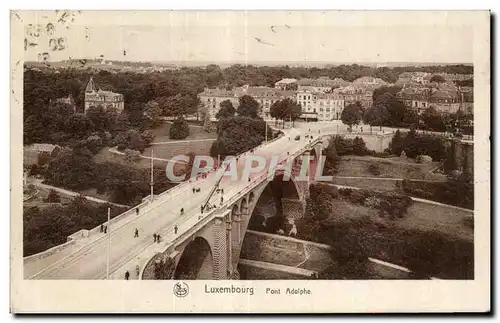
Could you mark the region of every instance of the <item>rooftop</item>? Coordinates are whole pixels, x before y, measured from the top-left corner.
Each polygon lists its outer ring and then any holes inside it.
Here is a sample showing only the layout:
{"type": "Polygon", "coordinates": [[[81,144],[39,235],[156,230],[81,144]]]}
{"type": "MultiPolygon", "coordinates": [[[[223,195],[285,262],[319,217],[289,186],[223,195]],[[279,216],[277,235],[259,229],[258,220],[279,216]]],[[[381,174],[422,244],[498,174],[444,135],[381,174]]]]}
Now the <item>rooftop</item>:
{"type": "Polygon", "coordinates": [[[25,146],[26,151],[27,150],[41,152],[45,152],[52,153],[52,151],[56,148],[60,148],[60,146],[51,144],[43,143],[34,143],[34,144],[27,146],[25,146]]]}
{"type": "Polygon", "coordinates": [[[296,83],[297,81],[297,79],[291,78],[285,78],[277,82],[275,83],[277,84],[289,84],[296,83]]]}

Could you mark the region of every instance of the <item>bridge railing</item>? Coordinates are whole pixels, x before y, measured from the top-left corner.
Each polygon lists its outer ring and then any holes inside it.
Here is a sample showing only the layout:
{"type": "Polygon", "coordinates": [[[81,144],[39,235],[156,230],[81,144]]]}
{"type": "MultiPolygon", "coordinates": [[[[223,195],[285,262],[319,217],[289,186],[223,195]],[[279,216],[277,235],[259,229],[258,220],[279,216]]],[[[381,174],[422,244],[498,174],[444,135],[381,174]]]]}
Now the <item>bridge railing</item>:
{"type": "MultiPolygon", "coordinates": [[[[163,192],[158,195],[158,199],[159,198],[170,195],[196,181],[196,179],[190,179],[188,180],[183,182],[170,189],[163,192]]],[[[254,148],[255,149],[257,149],[265,146],[277,140],[282,137],[284,136],[282,134],[267,142],[264,142],[254,148]]],[[[241,157],[246,155],[250,153],[250,151],[247,151],[235,156],[236,157],[241,157]]],[[[207,171],[207,175],[208,174],[212,173],[218,170],[212,168],[211,170],[207,171]]]]}

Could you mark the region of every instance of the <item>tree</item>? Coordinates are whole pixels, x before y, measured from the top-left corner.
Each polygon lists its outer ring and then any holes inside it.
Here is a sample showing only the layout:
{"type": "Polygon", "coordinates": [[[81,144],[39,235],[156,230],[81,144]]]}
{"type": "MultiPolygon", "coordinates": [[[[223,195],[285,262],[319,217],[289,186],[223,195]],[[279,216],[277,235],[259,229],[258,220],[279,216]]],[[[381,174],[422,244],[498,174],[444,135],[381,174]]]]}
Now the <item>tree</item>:
{"type": "Polygon", "coordinates": [[[86,148],[94,154],[97,154],[102,147],[103,143],[103,142],[100,136],[96,134],[93,134],[86,139],[85,144],[84,144],[86,148]]]}
{"type": "Polygon", "coordinates": [[[23,130],[23,138],[24,144],[27,144],[44,142],[47,134],[43,123],[37,116],[33,115],[25,119],[23,130]]]}
{"type": "Polygon", "coordinates": [[[456,153],[456,144],[454,140],[451,140],[451,143],[446,148],[446,158],[443,165],[444,171],[447,174],[451,174],[454,170],[458,169],[458,165],[457,165],[455,153],[456,153]]]}
{"type": "MultiPolygon", "coordinates": [[[[271,117],[281,120],[285,121],[290,120],[294,121],[299,118],[302,112],[301,106],[293,100],[288,98],[281,100],[277,101],[272,104],[270,110],[271,117]]],[[[283,125],[284,128],[284,122],[283,125]]]]}
{"type": "Polygon", "coordinates": [[[158,97],[156,100],[163,111],[163,115],[170,117],[178,117],[183,116],[187,114],[192,114],[196,113],[200,103],[199,99],[195,93],[191,93],[187,94],[178,93],[175,95],[158,97]]]}
{"type": "Polygon", "coordinates": [[[153,141],[154,141],[156,135],[154,131],[150,130],[146,130],[141,133],[141,137],[144,142],[147,145],[145,146],[150,146],[153,141]]]}
{"type": "Polygon", "coordinates": [[[389,113],[386,107],[382,105],[376,105],[378,106],[373,106],[366,110],[364,116],[363,115],[364,122],[370,124],[370,126],[379,126],[381,131],[382,129],[382,125],[387,124],[387,120],[389,117],[389,113]]]}
{"type": "Polygon", "coordinates": [[[429,130],[440,131],[444,131],[446,130],[446,126],[443,119],[441,115],[435,108],[431,106],[424,111],[422,115],[422,119],[426,126],[429,130]]]}
{"type": "Polygon", "coordinates": [[[235,117],[220,119],[217,130],[218,134],[218,139],[212,143],[210,154],[213,158],[219,155],[223,158],[229,155],[236,155],[249,150],[259,145],[264,141],[267,123],[264,120],[247,117],[235,116],[235,117]]]}
{"type": "Polygon", "coordinates": [[[404,127],[408,127],[412,125],[417,125],[418,123],[418,115],[413,109],[409,108],[407,108],[405,113],[403,117],[402,126],[404,127]]]}
{"type": "Polygon", "coordinates": [[[392,154],[400,155],[403,149],[404,143],[404,138],[399,130],[397,130],[389,146],[390,151],[391,149],[392,154]]]}
{"type": "Polygon", "coordinates": [[[257,118],[260,109],[259,106],[258,102],[248,95],[245,95],[239,98],[239,105],[237,110],[236,111],[238,115],[239,116],[244,117],[257,118]]]}
{"type": "Polygon", "coordinates": [[[58,154],[58,156],[49,162],[45,175],[47,182],[54,185],[65,187],[71,189],[85,189],[90,187],[95,183],[96,177],[96,171],[92,153],[86,149],[76,149],[72,151],[65,149],[58,154]]]}
{"type": "Polygon", "coordinates": [[[211,120],[210,119],[209,115],[206,115],[205,120],[204,118],[203,130],[209,133],[212,132],[213,132],[214,128],[211,120]]]}
{"type": "Polygon", "coordinates": [[[332,136],[331,135],[329,143],[327,147],[324,151],[324,154],[326,157],[325,169],[329,170],[331,173],[335,173],[337,170],[340,159],[339,154],[338,156],[335,140],[336,139],[332,136]]]}
{"type": "Polygon", "coordinates": [[[185,139],[189,134],[189,126],[186,120],[181,116],[176,119],[172,124],[170,128],[169,135],[171,139],[185,139]]]}
{"type": "Polygon", "coordinates": [[[438,83],[444,83],[445,81],[445,79],[440,75],[433,75],[430,80],[431,83],[435,82],[438,83]]]}
{"type": "Polygon", "coordinates": [[[88,118],[92,123],[93,125],[93,129],[96,131],[103,131],[107,129],[108,129],[108,120],[107,116],[104,112],[104,108],[100,105],[98,106],[91,106],[87,109],[86,114],[88,118]]]}
{"type": "Polygon", "coordinates": [[[225,100],[220,103],[220,108],[216,115],[215,116],[217,120],[224,118],[233,117],[236,111],[236,110],[230,100],[225,100]]]}
{"type": "Polygon", "coordinates": [[[141,153],[144,152],[145,146],[146,148],[146,143],[143,139],[140,133],[136,130],[129,130],[127,133],[127,148],[134,150],[140,151],[141,153]]]}
{"type": "Polygon", "coordinates": [[[113,124],[112,131],[116,133],[128,131],[129,130],[131,126],[128,118],[128,114],[126,111],[122,111],[120,115],[118,115],[114,123],[113,124]]]}
{"type": "Polygon", "coordinates": [[[352,131],[352,126],[355,125],[359,124],[360,121],[362,117],[361,110],[362,112],[360,103],[357,101],[354,103],[352,103],[345,107],[341,115],[341,119],[343,123],[349,126],[349,130],[352,131]]]}
{"type": "Polygon", "coordinates": [[[162,112],[163,112],[159,104],[155,101],[150,101],[145,104],[144,113],[145,117],[149,120],[150,120],[152,127],[156,127],[162,123],[161,116],[162,112]]]}
{"type": "Polygon", "coordinates": [[[387,113],[387,118],[383,120],[383,125],[392,126],[401,126],[404,116],[406,112],[406,107],[402,101],[396,98],[395,94],[389,91],[388,91],[378,96],[376,100],[374,100],[374,106],[382,106],[386,109],[387,113]]]}
{"type": "Polygon", "coordinates": [[[197,120],[197,121],[202,120],[200,121],[204,121],[209,113],[208,107],[205,105],[200,105],[198,109],[197,120]]]}
{"type": "Polygon", "coordinates": [[[400,91],[401,90],[401,86],[382,86],[378,88],[377,88],[373,91],[372,98],[374,103],[377,102],[378,97],[382,95],[382,94],[389,93],[394,95],[400,91]]]}
{"type": "Polygon", "coordinates": [[[83,138],[88,136],[93,127],[92,123],[86,115],[82,114],[75,114],[68,119],[66,123],[66,132],[71,134],[73,138],[77,139],[79,138],[83,138]]]}

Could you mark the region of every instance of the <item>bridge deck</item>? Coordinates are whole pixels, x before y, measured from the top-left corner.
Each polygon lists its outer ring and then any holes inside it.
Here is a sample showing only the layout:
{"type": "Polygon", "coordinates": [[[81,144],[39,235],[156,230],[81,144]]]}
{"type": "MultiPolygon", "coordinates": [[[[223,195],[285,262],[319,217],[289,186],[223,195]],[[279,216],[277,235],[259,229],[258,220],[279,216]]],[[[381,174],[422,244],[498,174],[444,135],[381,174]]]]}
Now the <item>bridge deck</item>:
{"type": "MultiPolygon", "coordinates": [[[[110,226],[111,232],[109,257],[111,277],[121,276],[121,270],[136,262],[141,267],[147,259],[141,259],[140,255],[152,250],[156,252],[162,250],[177,237],[197,225],[200,221],[200,206],[207,197],[210,190],[216,182],[215,172],[210,172],[206,179],[202,179],[181,185],[169,192],[161,194],[150,206],[145,207],[135,219],[124,220],[110,226]],[[153,242],[153,233],[160,233],[163,243],[157,244],[153,242]],[[201,192],[192,194],[192,187],[200,188],[201,192]],[[174,224],[178,226],[179,231],[176,236],[173,231],[174,224]],[[134,238],[135,228],[139,229],[139,238],[134,238]],[[184,215],[180,215],[180,208],[184,208],[184,215]]],[[[96,233],[99,237],[93,236],[83,239],[88,241],[81,249],[61,259],[33,277],[37,279],[104,279],[106,275],[106,268],[108,240],[104,234],[96,233]]],[[[300,133],[297,129],[285,130],[285,136],[273,142],[263,145],[256,149],[253,155],[265,156],[269,163],[271,155],[279,155],[281,160],[287,158],[287,151],[292,155],[302,150],[310,142],[302,137],[300,141],[293,140],[295,136],[300,133]]],[[[224,189],[224,205],[239,193],[251,184],[246,180],[239,180],[233,183],[229,176],[225,176],[221,182],[220,187],[224,189]]],[[[241,177],[247,154],[240,157],[237,164],[238,176],[241,177]]],[[[216,193],[210,203],[220,205],[220,195],[216,193]]],[[[264,170],[261,174],[252,174],[252,179],[259,178],[268,170],[264,170]]],[[[136,273],[131,272],[131,277],[136,273]]]]}

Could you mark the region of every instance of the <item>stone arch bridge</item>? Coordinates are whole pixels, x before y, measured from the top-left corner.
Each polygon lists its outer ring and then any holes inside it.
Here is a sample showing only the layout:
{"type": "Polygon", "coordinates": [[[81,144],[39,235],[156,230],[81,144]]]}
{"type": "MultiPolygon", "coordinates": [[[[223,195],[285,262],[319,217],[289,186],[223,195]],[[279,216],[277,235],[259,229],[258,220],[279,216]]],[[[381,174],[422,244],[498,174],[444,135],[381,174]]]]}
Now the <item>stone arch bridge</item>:
{"type": "Polygon", "coordinates": [[[239,279],[239,274],[237,268],[243,241],[251,219],[260,197],[266,189],[272,187],[277,194],[281,202],[282,217],[290,219],[296,219],[302,217],[305,211],[305,202],[309,194],[309,184],[314,181],[312,176],[308,176],[306,180],[299,180],[298,176],[300,171],[302,155],[309,155],[313,157],[310,166],[309,174],[314,173],[317,166],[316,162],[327,144],[327,140],[318,139],[299,154],[292,156],[293,169],[277,169],[274,177],[271,181],[264,179],[250,185],[240,194],[228,202],[203,224],[181,237],[162,252],[158,252],[145,263],[140,273],[140,279],[239,279]]]}
{"type": "Polygon", "coordinates": [[[244,238],[251,222],[258,218],[255,211],[264,195],[270,192],[280,219],[301,217],[305,210],[305,202],[309,193],[309,185],[314,179],[317,163],[329,139],[327,135],[306,138],[304,131],[289,128],[284,135],[238,156],[236,164],[237,168],[243,168],[249,156],[258,155],[267,157],[277,156],[279,162],[269,177],[267,171],[253,174],[247,180],[229,181],[225,186],[224,201],[217,195],[215,200],[221,199],[219,205],[208,212],[199,211],[204,199],[213,197],[207,193],[218,186],[214,170],[203,179],[187,181],[163,193],[145,201],[139,206],[111,219],[109,234],[100,233],[99,226],[90,230],[82,230],[70,236],[67,243],[42,253],[25,258],[25,269],[27,261],[33,261],[39,272],[24,275],[28,279],[123,279],[128,271],[131,279],[224,279],[239,278],[237,267],[244,238]],[[303,176],[302,157],[312,155],[313,159],[309,165],[308,176],[303,176]],[[153,233],[161,233],[161,242],[153,243],[153,233]],[[134,236],[134,232],[139,227],[140,237],[134,236]],[[202,193],[194,193],[193,188],[200,188],[202,193]],[[178,214],[181,206],[186,212],[178,214]],[[64,256],[58,256],[62,249],[64,256]],[[179,228],[174,233],[174,225],[179,228]]]}

